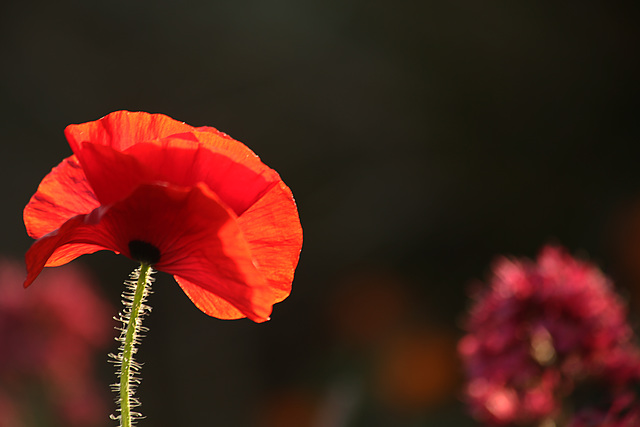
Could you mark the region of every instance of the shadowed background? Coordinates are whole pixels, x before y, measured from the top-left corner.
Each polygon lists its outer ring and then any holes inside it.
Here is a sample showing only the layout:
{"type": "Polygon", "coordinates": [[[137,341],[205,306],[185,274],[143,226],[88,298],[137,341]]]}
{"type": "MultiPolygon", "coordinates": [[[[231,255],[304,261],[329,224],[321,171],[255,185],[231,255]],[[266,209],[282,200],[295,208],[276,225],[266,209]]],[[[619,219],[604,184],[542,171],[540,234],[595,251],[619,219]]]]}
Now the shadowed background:
{"type": "MultiPolygon", "coordinates": [[[[484,278],[496,254],[534,255],[545,242],[557,242],[597,262],[616,279],[623,294],[635,299],[640,278],[640,187],[637,110],[638,96],[638,5],[632,1],[545,3],[358,1],[110,1],[11,2],[0,5],[0,102],[2,209],[0,254],[21,258],[31,242],[22,225],[21,212],[43,176],[71,152],[62,134],[66,124],[87,122],[119,109],[160,112],[195,126],[212,125],[248,145],[291,186],[299,207],[305,242],[291,297],[275,306],[271,322],[259,325],[246,320],[229,322],[209,318],[194,307],[169,275],[158,273],[151,302],[153,312],[144,323],[151,328],[137,356],[145,365],[139,394],[148,426],[362,426],[473,425],[459,402],[459,376],[453,353],[461,315],[467,304],[465,288],[471,280],[484,278]]],[[[122,282],[136,264],[107,252],[78,259],[95,274],[107,298],[117,307],[122,282]]],[[[103,357],[105,387],[115,379],[103,357]]]]}

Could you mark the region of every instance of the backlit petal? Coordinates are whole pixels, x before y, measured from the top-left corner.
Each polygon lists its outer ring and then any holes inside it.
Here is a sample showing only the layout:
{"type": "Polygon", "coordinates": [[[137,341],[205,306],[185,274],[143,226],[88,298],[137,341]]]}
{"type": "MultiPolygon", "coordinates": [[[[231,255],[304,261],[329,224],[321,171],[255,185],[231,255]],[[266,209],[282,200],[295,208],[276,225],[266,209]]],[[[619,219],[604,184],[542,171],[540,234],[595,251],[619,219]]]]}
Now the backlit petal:
{"type": "Polygon", "coordinates": [[[249,245],[258,270],[264,274],[271,288],[273,302],[278,302],[286,298],[290,292],[295,269],[298,262],[302,245],[302,230],[296,205],[290,190],[283,182],[275,186],[242,215],[238,219],[238,223],[249,245]]]}
{"type": "Polygon", "coordinates": [[[107,146],[86,142],[78,153],[79,160],[85,171],[88,180],[99,201],[103,205],[109,205],[124,199],[130,195],[141,183],[150,182],[147,177],[153,173],[147,170],[133,157],[122,153],[107,146]]]}
{"type": "MultiPolygon", "coordinates": [[[[254,262],[259,271],[263,274],[269,284],[268,299],[270,304],[274,304],[283,300],[290,294],[294,271],[298,261],[302,244],[302,231],[298,217],[297,209],[290,190],[282,182],[275,186],[255,204],[242,215],[237,221],[249,245],[254,262]]],[[[220,297],[178,276],[174,277],[184,291],[199,309],[210,315],[222,319],[237,319],[245,316],[239,310],[220,297]]]]}
{"type": "MultiPolygon", "coordinates": [[[[219,153],[214,151],[210,146],[192,140],[182,139],[194,134],[183,134],[180,138],[173,137],[150,143],[137,144],[122,152],[117,151],[107,146],[90,143],[84,143],[78,154],[92,187],[102,204],[111,204],[126,197],[138,186],[143,183],[164,182],[180,186],[193,186],[199,183],[204,183],[220,197],[237,215],[241,214],[266,193],[274,185],[280,181],[278,174],[257,160],[261,166],[256,165],[254,159],[247,162],[251,168],[227,155],[237,155],[224,149],[219,153]]],[[[237,141],[230,140],[238,145],[237,141]]]]}
{"type": "Polygon", "coordinates": [[[128,149],[125,153],[134,157],[149,173],[146,179],[150,181],[162,181],[183,186],[193,186],[200,182],[204,183],[220,197],[237,215],[241,214],[260,198],[274,185],[281,180],[279,175],[260,161],[246,146],[234,140],[220,137],[210,133],[199,132],[195,134],[199,139],[204,138],[209,142],[194,142],[173,137],[164,139],[151,144],[139,144],[128,149]],[[216,146],[212,141],[218,141],[216,146]]]}
{"type": "Polygon", "coordinates": [[[187,280],[176,275],[174,277],[177,282],[185,293],[198,308],[205,313],[213,317],[226,320],[232,320],[246,317],[241,311],[226,301],[215,294],[187,280]]]}
{"type": "Polygon", "coordinates": [[[202,294],[187,293],[198,307],[204,307],[207,303],[206,299],[198,299],[200,295],[213,294],[223,299],[244,315],[255,321],[267,321],[273,302],[264,276],[255,266],[251,251],[237,222],[234,212],[223,203],[206,185],[201,184],[189,190],[176,190],[171,187],[167,188],[172,203],[164,202],[161,206],[166,206],[161,214],[148,219],[149,228],[159,234],[159,230],[163,230],[163,238],[152,242],[143,235],[139,238],[158,246],[162,254],[156,268],[179,277],[203,289],[202,294]],[[175,209],[175,215],[170,211],[175,209]]]}
{"type": "MultiPolygon", "coordinates": [[[[68,263],[82,255],[89,254],[102,250],[109,249],[96,244],[80,243],[82,244],[75,243],[59,246],[48,260],[46,263],[45,267],[54,267],[63,265],[68,263]]],[[[119,254],[120,250],[110,249],[117,254],[119,254]]]]}
{"type": "Polygon", "coordinates": [[[38,239],[27,252],[25,258],[28,275],[23,286],[28,287],[37,277],[45,266],[53,266],[62,265],[84,254],[92,253],[102,249],[108,249],[119,253],[122,247],[117,244],[111,229],[100,219],[105,208],[97,208],[89,214],[76,216],[68,220],[57,230],[38,239]]]}
{"type": "Polygon", "coordinates": [[[25,208],[23,214],[25,224],[28,234],[33,238],[38,238],[57,229],[70,218],[77,215],[88,213],[100,205],[76,157],[70,156],[64,160],[49,173],[43,180],[25,208]]]}
{"type": "Polygon", "coordinates": [[[251,149],[242,143],[237,141],[225,134],[220,132],[213,128],[197,128],[199,130],[192,133],[198,141],[214,152],[222,154],[236,162],[244,165],[254,171],[261,174],[268,170],[270,170],[251,149]],[[206,131],[200,131],[206,129],[206,131]]]}
{"type": "Polygon", "coordinates": [[[248,317],[255,321],[267,320],[273,304],[288,296],[302,243],[302,233],[295,203],[289,190],[276,172],[267,166],[246,146],[214,128],[190,126],[164,115],[139,112],[118,111],[93,122],[67,126],[65,133],[74,153],[46,176],[24,211],[25,224],[30,235],[38,239],[27,253],[28,276],[24,286],[31,284],[44,267],[62,265],[82,255],[105,249],[154,264],[155,268],[173,275],[190,299],[205,313],[224,319],[248,317]]]}
{"type": "MultiPolygon", "coordinates": [[[[245,316],[257,321],[263,321],[268,318],[273,303],[264,276],[254,266],[251,252],[237,223],[234,212],[203,184],[190,188],[165,185],[143,184],[125,199],[107,207],[101,207],[86,215],[80,215],[69,220],[56,231],[37,240],[27,254],[28,276],[24,286],[29,285],[37,276],[45,265],[60,265],[84,253],[90,253],[100,249],[107,249],[130,256],[128,243],[133,240],[147,242],[160,250],[160,261],[154,266],[159,270],[176,275],[225,300],[245,316]]],[[[196,305],[203,305],[196,298],[196,305]]]]}
{"type": "Polygon", "coordinates": [[[78,151],[82,142],[90,142],[112,147],[118,151],[122,151],[137,143],[159,139],[175,134],[193,131],[195,128],[162,114],[153,114],[142,112],[116,111],[98,120],[86,123],[70,125],[65,129],[65,135],[74,153],[78,151]]]}

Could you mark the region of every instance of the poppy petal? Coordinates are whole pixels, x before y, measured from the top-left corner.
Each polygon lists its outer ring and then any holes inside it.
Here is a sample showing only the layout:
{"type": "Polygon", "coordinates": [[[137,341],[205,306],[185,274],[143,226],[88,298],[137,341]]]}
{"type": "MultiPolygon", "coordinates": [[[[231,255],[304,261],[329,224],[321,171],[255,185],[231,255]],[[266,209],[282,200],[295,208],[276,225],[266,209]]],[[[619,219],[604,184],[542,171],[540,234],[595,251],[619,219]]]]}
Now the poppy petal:
{"type": "MultiPolygon", "coordinates": [[[[101,207],[86,215],[80,215],[70,219],[56,231],[37,240],[27,252],[28,276],[24,286],[31,284],[45,265],[60,265],[80,255],[102,249],[107,249],[130,256],[129,243],[136,240],[146,242],[159,250],[161,255],[155,267],[159,270],[176,275],[227,301],[245,316],[257,321],[267,320],[273,303],[269,297],[269,290],[263,274],[256,269],[249,246],[236,222],[235,214],[204,183],[192,188],[153,184],[142,184],[126,198],[107,207],[101,207]]],[[[200,303],[195,295],[196,305],[201,306],[206,303],[200,303]]]]}
{"type": "Polygon", "coordinates": [[[267,320],[273,304],[287,297],[302,244],[302,233],[293,196],[276,172],[267,166],[246,146],[214,128],[190,126],[164,115],[139,112],[118,111],[93,122],[68,126],[64,131],[75,155],[65,160],[46,177],[24,211],[25,223],[29,234],[38,239],[27,252],[28,275],[25,286],[33,282],[44,267],[62,265],[82,255],[105,249],[154,264],[157,269],[172,274],[192,301],[207,314],[222,318],[248,317],[255,321],[267,320]]]}
{"type": "MultiPolygon", "coordinates": [[[[271,305],[283,300],[290,294],[294,271],[298,261],[302,244],[302,232],[296,206],[290,189],[285,184],[281,183],[273,187],[255,204],[244,213],[237,221],[250,247],[254,262],[259,271],[263,273],[269,284],[269,299],[271,305]]],[[[240,311],[223,299],[188,281],[178,276],[174,276],[178,284],[200,310],[214,317],[222,319],[237,319],[245,316],[240,311]]]]}
{"type": "MultiPolygon", "coordinates": [[[[166,182],[180,186],[193,186],[202,181],[221,198],[237,215],[241,214],[280,180],[279,175],[255,158],[248,162],[249,167],[227,156],[227,150],[220,153],[214,152],[212,146],[181,138],[194,134],[182,134],[180,138],[172,137],[150,143],[141,143],[121,152],[107,146],[85,142],[79,151],[78,156],[86,172],[91,185],[102,204],[111,204],[126,197],[139,185],[146,182],[166,182]]],[[[237,141],[229,140],[236,144],[243,145],[237,141]]]]}
{"type": "Polygon", "coordinates": [[[127,197],[143,182],[150,182],[146,177],[152,173],[145,170],[135,158],[122,153],[107,146],[91,143],[84,143],[78,153],[78,157],[93,190],[102,205],[110,205],[127,197]]]}
{"type": "Polygon", "coordinates": [[[207,135],[208,143],[196,143],[173,137],[149,144],[139,144],[128,149],[125,153],[134,157],[151,172],[147,177],[147,181],[164,181],[183,186],[192,186],[202,181],[233,209],[236,215],[240,215],[280,180],[279,175],[259,160],[247,147],[235,140],[215,137],[219,144],[213,145],[209,134],[200,132],[195,134],[199,139],[207,135]]]}
{"type": "MultiPolygon", "coordinates": [[[[68,263],[82,255],[89,254],[102,250],[107,250],[109,249],[99,245],[84,243],[80,244],[74,243],[76,244],[69,244],[58,247],[55,251],[49,258],[44,267],[54,267],[63,265],[68,263]]],[[[117,254],[121,251],[110,249],[117,254]]]]}
{"type": "Polygon", "coordinates": [[[24,222],[29,236],[36,239],[59,228],[67,220],[76,215],[88,213],[100,205],[90,185],[77,158],[73,155],[65,159],[48,174],[41,182],[36,192],[31,198],[23,213],[24,222]]]}
{"type": "Polygon", "coordinates": [[[273,304],[265,277],[255,266],[251,251],[237,222],[234,212],[213,192],[204,183],[188,190],[172,190],[172,186],[167,187],[167,191],[171,191],[174,205],[182,204],[181,210],[175,214],[170,213],[171,206],[165,207],[160,217],[168,215],[161,223],[155,224],[157,220],[156,215],[148,220],[151,230],[164,229],[165,238],[157,241],[162,255],[155,268],[179,277],[202,289],[201,293],[187,292],[192,301],[206,313],[212,315],[223,314],[217,311],[208,311],[202,307],[209,307],[209,300],[205,295],[212,294],[224,300],[237,309],[242,315],[259,322],[267,320],[273,304]],[[184,216],[179,215],[186,212],[184,216]]]}
{"type": "Polygon", "coordinates": [[[122,151],[131,146],[140,142],[150,141],[181,133],[192,131],[196,128],[162,114],[153,114],[142,112],[116,111],[98,120],[81,124],[68,125],[65,129],[65,135],[74,153],[78,151],[82,143],[87,141],[111,147],[118,151],[122,151]]]}
{"type": "Polygon", "coordinates": [[[226,301],[215,294],[179,276],[175,275],[175,279],[185,293],[198,308],[205,313],[210,316],[225,320],[232,320],[246,317],[242,312],[226,301]]]}
{"type": "Polygon", "coordinates": [[[62,265],[84,254],[88,254],[104,249],[120,252],[120,247],[116,244],[110,229],[100,219],[105,208],[100,207],[88,214],[75,216],[67,221],[57,230],[42,237],[35,242],[27,252],[25,258],[27,269],[27,277],[24,283],[26,289],[37,277],[45,266],[55,266],[62,265]]]}
{"type": "Polygon", "coordinates": [[[251,149],[244,144],[213,128],[198,128],[197,131],[191,132],[198,141],[213,151],[224,155],[237,162],[259,173],[264,173],[265,170],[270,170],[251,149]],[[200,131],[205,129],[208,131],[200,131]]]}
{"type": "Polygon", "coordinates": [[[178,185],[191,186],[203,181],[220,196],[239,215],[281,179],[276,172],[262,163],[257,155],[246,146],[214,128],[206,127],[195,128],[162,115],[138,112],[119,111],[110,114],[96,121],[67,127],[65,133],[74,152],[78,157],[99,200],[104,204],[112,203],[125,197],[141,182],[164,181],[178,185]],[[137,159],[139,163],[100,149],[95,146],[129,154],[137,159]],[[145,177],[141,174],[140,164],[147,166],[145,177]],[[151,149],[149,143],[157,145],[163,149],[151,149]],[[117,158],[116,168],[112,161],[117,158]]]}
{"type": "Polygon", "coordinates": [[[262,272],[269,283],[274,303],[284,300],[290,293],[295,269],[298,263],[303,239],[302,230],[296,205],[291,190],[281,181],[238,218],[238,223],[249,245],[258,270],[262,272]]]}

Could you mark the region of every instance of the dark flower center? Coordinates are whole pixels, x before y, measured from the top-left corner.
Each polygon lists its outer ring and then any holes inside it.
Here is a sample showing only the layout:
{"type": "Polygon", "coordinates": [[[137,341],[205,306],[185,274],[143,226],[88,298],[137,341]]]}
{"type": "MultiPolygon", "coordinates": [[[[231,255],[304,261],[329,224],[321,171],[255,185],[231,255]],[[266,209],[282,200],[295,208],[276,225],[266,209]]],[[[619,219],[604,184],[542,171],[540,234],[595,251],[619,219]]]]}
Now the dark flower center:
{"type": "Polygon", "coordinates": [[[132,258],[142,263],[150,265],[156,264],[160,259],[161,254],[159,249],[153,245],[147,242],[139,240],[131,240],[128,245],[131,257],[132,258]]]}

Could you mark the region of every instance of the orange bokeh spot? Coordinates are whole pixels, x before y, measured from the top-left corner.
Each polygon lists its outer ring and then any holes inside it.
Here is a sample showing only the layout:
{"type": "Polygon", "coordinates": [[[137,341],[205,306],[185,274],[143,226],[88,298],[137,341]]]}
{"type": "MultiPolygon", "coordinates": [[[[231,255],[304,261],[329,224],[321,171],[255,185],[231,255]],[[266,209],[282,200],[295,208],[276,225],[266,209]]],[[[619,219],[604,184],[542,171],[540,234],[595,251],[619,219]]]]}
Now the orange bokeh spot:
{"type": "Polygon", "coordinates": [[[333,296],[333,302],[330,308],[329,315],[330,322],[334,325],[338,340],[345,344],[358,348],[365,348],[377,345],[394,331],[403,320],[409,309],[407,289],[402,280],[390,273],[370,270],[372,271],[355,272],[344,277],[339,284],[333,296]]]}
{"type": "Polygon", "coordinates": [[[407,331],[391,341],[380,357],[376,372],[376,386],[375,390],[381,401],[395,410],[412,411],[426,409],[445,402],[453,397],[460,380],[458,360],[456,354],[456,340],[452,333],[425,328],[421,330],[407,331]]]}
{"type": "Polygon", "coordinates": [[[315,420],[317,417],[317,402],[315,397],[309,391],[298,389],[292,389],[276,393],[270,397],[259,414],[259,418],[256,423],[256,427],[311,427],[315,425],[315,420]]]}

